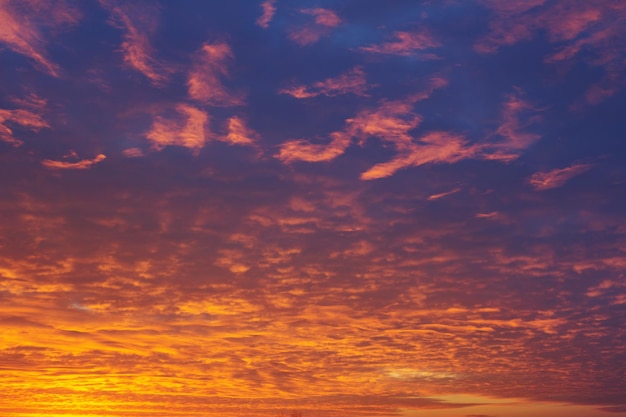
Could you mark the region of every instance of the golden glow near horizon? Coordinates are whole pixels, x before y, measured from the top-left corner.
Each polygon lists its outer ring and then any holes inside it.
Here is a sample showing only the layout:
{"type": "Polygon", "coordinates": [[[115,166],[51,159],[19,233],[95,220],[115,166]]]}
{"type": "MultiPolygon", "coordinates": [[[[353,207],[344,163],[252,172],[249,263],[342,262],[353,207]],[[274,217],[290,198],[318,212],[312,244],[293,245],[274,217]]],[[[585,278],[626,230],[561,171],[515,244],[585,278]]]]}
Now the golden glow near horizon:
{"type": "Polygon", "coordinates": [[[294,412],[306,417],[590,417],[626,416],[626,209],[624,143],[626,2],[550,0],[384,1],[380,0],[192,2],[128,0],[0,0],[0,417],[288,417],[294,412]]]}

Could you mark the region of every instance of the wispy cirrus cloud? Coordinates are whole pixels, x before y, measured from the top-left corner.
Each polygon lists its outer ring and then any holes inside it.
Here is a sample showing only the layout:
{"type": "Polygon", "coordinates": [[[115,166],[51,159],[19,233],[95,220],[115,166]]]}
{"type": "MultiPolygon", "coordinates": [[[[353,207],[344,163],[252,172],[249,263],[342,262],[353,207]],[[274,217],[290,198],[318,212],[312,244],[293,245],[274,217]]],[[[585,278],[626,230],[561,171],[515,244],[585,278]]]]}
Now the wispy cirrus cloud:
{"type": "Polygon", "coordinates": [[[429,201],[437,200],[446,196],[454,194],[460,191],[462,189],[458,187],[455,188],[449,191],[430,195],[427,199],[429,201]]]}
{"type": "Polygon", "coordinates": [[[146,137],[150,140],[152,148],[158,150],[162,150],[165,146],[172,145],[182,146],[190,149],[193,153],[197,154],[213,136],[208,129],[209,116],[206,112],[188,104],[181,103],[175,106],[175,110],[176,114],[172,117],[165,117],[157,115],[154,120],[151,129],[146,133],[146,137]]]}
{"type": "Polygon", "coordinates": [[[309,86],[303,85],[297,85],[279,90],[279,93],[290,95],[296,98],[301,99],[316,97],[322,95],[330,97],[345,94],[353,94],[361,96],[367,96],[367,90],[373,87],[373,85],[368,85],[366,78],[365,73],[361,67],[356,67],[351,70],[336,77],[329,78],[315,83],[309,86]]]}
{"type": "Polygon", "coordinates": [[[542,137],[538,134],[526,131],[527,127],[535,122],[535,117],[537,109],[532,106],[528,101],[524,100],[519,93],[513,94],[509,94],[502,106],[501,111],[501,122],[494,134],[502,139],[491,142],[488,146],[489,152],[484,156],[488,159],[492,159],[506,161],[517,159],[522,152],[542,137]]]}
{"type": "Polygon", "coordinates": [[[536,190],[541,191],[560,187],[566,184],[571,179],[589,170],[593,166],[589,164],[573,164],[575,165],[560,169],[555,169],[548,171],[535,173],[530,177],[528,181],[536,190]]]}
{"type": "Polygon", "coordinates": [[[102,154],[97,154],[94,158],[90,159],[85,159],[74,161],[70,161],[72,159],[76,159],[77,157],[76,153],[71,153],[65,157],[70,160],[62,161],[46,159],[42,161],[42,165],[48,168],[53,169],[87,169],[96,164],[106,159],[106,155],[102,154]]]}
{"type": "Polygon", "coordinates": [[[64,1],[53,2],[45,0],[25,0],[21,1],[3,0],[0,4],[0,42],[14,52],[27,57],[34,61],[37,67],[48,74],[56,77],[60,76],[60,67],[51,60],[46,49],[48,44],[49,32],[58,30],[75,24],[81,19],[81,14],[78,9],[64,1]]]}
{"type": "Polygon", "coordinates": [[[311,162],[329,161],[343,154],[355,138],[360,145],[373,136],[395,147],[397,154],[391,161],[377,164],[361,174],[360,179],[369,180],[391,176],[400,169],[430,163],[451,163],[478,155],[482,145],[470,145],[462,136],[446,132],[431,132],[417,139],[411,132],[423,121],[421,116],[413,112],[415,102],[425,99],[436,89],[446,85],[440,78],[434,78],[429,89],[423,93],[415,94],[404,100],[384,102],[375,109],[361,111],[353,118],[347,119],[345,129],[330,134],[331,141],[327,144],[318,144],[300,139],[283,143],[277,157],[286,163],[300,160],[311,162]]]}
{"type": "Polygon", "coordinates": [[[626,86],[626,79],[623,75],[626,71],[626,67],[620,47],[616,48],[626,36],[626,5],[622,2],[616,2],[609,0],[601,0],[593,2],[574,2],[562,0],[548,2],[544,0],[500,2],[496,0],[482,0],[493,13],[489,33],[474,43],[474,49],[480,53],[496,53],[501,47],[514,45],[534,38],[542,31],[546,32],[555,52],[546,56],[545,62],[553,64],[577,59],[586,64],[604,69],[605,75],[601,81],[594,83],[588,87],[584,99],[588,104],[596,104],[613,95],[626,86]],[[582,56],[585,51],[594,58],[589,59],[582,56]]]}
{"type": "MultiPolygon", "coordinates": [[[[381,44],[371,45],[358,48],[364,52],[375,54],[380,54],[404,56],[408,56],[413,55],[421,51],[440,47],[441,43],[436,39],[426,30],[415,32],[394,32],[394,40],[388,41],[381,44]]],[[[436,58],[431,54],[426,54],[422,57],[429,58],[436,58]]]]}
{"type": "Polygon", "coordinates": [[[361,174],[360,178],[364,180],[370,180],[388,177],[392,175],[402,168],[415,167],[429,163],[446,163],[450,164],[465,159],[476,157],[481,149],[480,145],[470,145],[468,141],[461,135],[444,132],[431,132],[419,138],[416,143],[412,143],[407,146],[402,143],[397,147],[399,151],[398,155],[388,162],[381,163],[374,166],[361,174]]]}
{"type": "Polygon", "coordinates": [[[31,95],[23,99],[16,99],[12,101],[21,108],[9,110],[5,109],[0,109],[0,140],[15,146],[20,146],[24,142],[16,137],[11,125],[18,126],[25,129],[36,132],[43,128],[50,127],[43,117],[42,112],[46,105],[47,101],[35,95],[31,95]]]}
{"type": "Polygon", "coordinates": [[[276,7],[275,6],[276,0],[265,0],[261,5],[262,10],[262,14],[256,21],[257,25],[265,29],[268,28],[270,23],[273,18],[276,11],[276,7]]]}
{"type": "Polygon", "coordinates": [[[308,9],[301,9],[300,14],[308,15],[313,17],[313,21],[296,28],[291,29],[288,34],[289,39],[302,46],[313,44],[319,41],[321,38],[330,34],[332,29],[340,25],[342,21],[340,17],[332,10],[321,8],[312,8],[308,9]]]}
{"type": "Polygon", "coordinates": [[[158,27],[158,11],[155,7],[143,6],[131,3],[123,3],[112,0],[100,0],[101,5],[111,13],[113,25],[120,28],[124,31],[124,40],[121,46],[124,58],[124,63],[129,67],[141,73],[157,86],[165,82],[172,71],[154,57],[155,53],[150,38],[156,31],[158,27]]]}
{"type": "Polygon", "coordinates": [[[188,74],[187,85],[190,98],[203,103],[216,106],[233,106],[243,104],[244,102],[242,95],[231,91],[223,84],[222,78],[228,78],[230,74],[230,67],[234,59],[234,57],[231,47],[225,42],[216,42],[212,43],[205,43],[200,50],[196,53],[192,67],[188,74]]]}

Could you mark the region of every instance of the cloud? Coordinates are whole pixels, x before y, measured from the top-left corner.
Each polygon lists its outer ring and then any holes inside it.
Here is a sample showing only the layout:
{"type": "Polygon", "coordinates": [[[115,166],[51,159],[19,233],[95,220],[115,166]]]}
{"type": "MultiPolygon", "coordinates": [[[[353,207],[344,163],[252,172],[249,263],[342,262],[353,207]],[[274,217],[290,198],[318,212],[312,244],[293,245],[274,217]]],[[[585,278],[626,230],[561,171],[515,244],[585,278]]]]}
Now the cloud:
{"type": "Polygon", "coordinates": [[[121,4],[115,1],[100,0],[101,4],[108,9],[112,16],[112,23],[124,31],[124,40],[121,46],[124,57],[124,63],[129,67],[143,74],[155,85],[161,85],[166,81],[171,71],[153,57],[154,53],[150,38],[156,31],[158,26],[158,19],[155,8],[147,7],[138,7],[135,3],[121,4]]]}
{"type": "Polygon", "coordinates": [[[449,191],[441,193],[435,194],[430,195],[427,199],[429,201],[431,201],[439,199],[458,192],[462,189],[458,187],[449,191]]]}
{"type": "Polygon", "coordinates": [[[279,93],[290,95],[296,98],[301,99],[316,97],[322,95],[330,97],[350,93],[361,96],[367,96],[366,91],[373,86],[367,84],[364,71],[360,67],[356,67],[351,70],[338,76],[314,83],[310,86],[298,85],[280,90],[279,93]]]}
{"type": "Polygon", "coordinates": [[[143,150],[139,148],[129,148],[122,151],[123,156],[127,158],[134,158],[143,157],[144,155],[143,150]]]}
{"type": "Polygon", "coordinates": [[[60,67],[55,63],[51,61],[46,50],[47,42],[49,38],[49,31],[57,31],[65,27],[76,24],[80,19],[81,15],[76,8],[70,6],[64,1],[53,2],[44,0],[25,0],[21,1],[3,0],[0,4],[0,42],[14,52],[25,56],[33,60],[38,68],[44,72],[56,77],[60,76],[60,67]]]}
{"type": "Polygon", "coordinates": [[[16,138],[13,130],[9,125],[16,125],[29,130],[36,132],[43,128],[49,127],[48,123],[43,119],[40,113],[46,103],[46,101],[35,96],[31,96],[23,100],[17,100],[16,103],[28,109],[16,109],[12,110],[0,109],[0,140],[18,147],[23,143],[20,139],[16,138]]]}
{"type": "Polygon", "coordinates": [[[330,10],[321,8],[313,8],[309,9],[300,9],[301,14],[313,16],[313,22],[305,24],[297,28],[290,30],[288,34],[289,39],[297,43],[302,46],[313,44],[319,41],[321,38],[330,34],[332,29],[341,24],[342,21],[336,13],[330,10]]]}
{"type": "Polygon", "coordinates": [[[399,169],[410,166],[416,166],[430,162],[452,161],[460,157],[457,153],[468,155],[477,151],[475,147],[465,148],[465,142],[458,136],[441,132],[434,132],[421,138],[421,142],[415,142],[414,137],[410,132],[422,122],[421,116],[413,112],[414,104],[429,97],[432,92],[448,84],[440,78],[433,78],[427,90],[411,96],[405,100],[391,101],[383,101],[377,108],[360,111],[355,117],[346,120],[344,129],[329,134],[331,141],[327,144],[320,144],[301,139],[288,141],[282,144],[277,157],[284,162],[302,161],[313,162],[330,161],[343,154],[350,145],[353,139],[357,139],[359,144],[363,144],[371,137],[375,137],[394,146],[399,155],[388,163],[379,164],[362,174],[360,179],[369,179],[380,178],[391,175],[399,169]]]}
{"type": "Polygon", "coordinates": [[[227,124],[228,134],[219,139],[223,141],[235,145],[253,145],[259,138],[259,134],[246,126],[245,121],[236,116],[228,118],[227,124]]]}
{"type": "MultiPolygon", "coordinates": [[[[419,32],[394,32],[395,40],[376,45],[360,47],[359,50],[370,53],[377,54],[397,55],[402,56],[408,56],[416,54],[416,52],[441,46],[440,42],[435,39],[431,34],[424,30],[419,32]]],[[[436,56],[430,55],[423,56],[429,58],[433,58],[436,56]]]]}
{"type": "Polygon", "coordinates": [[[526,113],[536,111],[536,109],[520,97],[520,94],[509,94],[502,107],[501,114],[501,125],[496,129],[495,134],[503,139],[488,145],[488,151],[484,158],[507,161],[516,159],[520,153],[542,137],[538,134],[526,132],[524,129],[529,125],[533,123],[535,119],[531,118],[527,121],[523,121],[522,116],[526,113]]]}
{"type": "Polygon", "coordinates": [[[271,21],[276,11],[276,7],[275,6],[276,0],[265,0],[261,5],[262,10],[262,14],[256,21],[257,25],[263,28],[268,28],[271,21]]]}
{"type": "Polygon", "coordinates": [[[561,187],[571,179],[587,171],[591,168],[591,164],[576,164],[569,167],[560,169],[556,169],[545,172],[535,172],[529,179],[529,183],[537,190],[541,191],[561,187]]]}
{"type": "Polygon", "coordinates": [[[331,141],[328,145],[322,144],[315,144],[303,139],[291,140],[280,145],[280,150],[277,156],[280,160],[287,163],[295,161],[317,162],[330,161],[343,154],[349,146],[351,142],[351,136],[343,132],[334,132],[330,134],[331,141]]]}
{"type": "Polygon", "coordinates": [[[214,136],[208,131],[209,116],[206,112],[190,105],[186,104],[178,104],[175,108],[177,115],[172,118],[167,118],[160,116],[156,116],[151,129],[146,133],[146,137],[150,140],[154,149],[161,150],[166,146],[170,145],[174,145],[186,147],[196,154],[214,136]]]}
{"type": "Polygon", "coordinates": [[[551,1],[539,0],[502,2],[495,0],[483,0],[484,4],[492,10],[493,16],[489,25],[489,33],[475,43],[473,48],[480,53],[496,53],[501,47],[513,45],[533,38],[543,31],[547,33],[549,40],[556,51],[546,56],[545,62],[555,64],[565,61],[571,61],[578,58],[587,65],[604,68],[605,74],[604,79],[589,86],[585,98],[587,103],[596,104],[611,96],[626,86],[626,64],[619,48],[615,48],[626,35],[626,4],[609,0],[602,0],[591,2],[575,2],[564,0],[551,1]],[[583,54],[588,51],[589,57],[583,54]]]}
{"type": "Polygon", "coordinates": [[[454,163],[464,159],[476,157],[479,153],[481,147],[476,145],[469,145],[467,141],[460,135],[453,134],[446,132],[431,132],[420,138],[418,142],[407,145],[402,142],[397,147],[400,151],[398,155],[388,162],[378,164],[361,174],[360,178],[364,180],[369,180],[382,178],[390,176],[401,169],[409,167],[414,167],[430,163],[454,163]]]}
{"type": "MultiPolygon", "coordinates": [[[[42,165],[48,168],[55,169],[87,169],[96,164],[107,158],[104,154],[99,154],[92,159],[86,159],[74,162],[60,161],[51,160],[47,159],[42,161],[42,165]]],[[[76,154],[72,154],[73,157],[76,154]]]]}
{"type": "Polygon", "coordinates": [[[187,83],[189,95],[191,98],[200,102],[216,106],[233,106],[243,104],[244,100],[240,95],[230,92],[223,84],[221,79],[230,75],[229,68],[234,58],[233,53],[229,45],[224,42],[217,42],[213,43],[205,43],[198,53],[196,54],[195,61],[188,75],[187,83]]]}

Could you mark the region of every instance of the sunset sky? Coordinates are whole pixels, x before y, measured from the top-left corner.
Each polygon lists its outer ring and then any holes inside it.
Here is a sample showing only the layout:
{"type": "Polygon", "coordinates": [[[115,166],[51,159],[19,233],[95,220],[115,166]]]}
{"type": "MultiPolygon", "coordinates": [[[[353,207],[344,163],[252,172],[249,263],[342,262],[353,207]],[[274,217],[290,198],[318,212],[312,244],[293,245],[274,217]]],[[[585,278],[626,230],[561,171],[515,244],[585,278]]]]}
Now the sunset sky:
{"type": "Polygon", "coordinates": [[[626,0],[585,0],[0,0],[0,417],[270,417],[300,412],[306,417],[626,417],[626,0]]]}

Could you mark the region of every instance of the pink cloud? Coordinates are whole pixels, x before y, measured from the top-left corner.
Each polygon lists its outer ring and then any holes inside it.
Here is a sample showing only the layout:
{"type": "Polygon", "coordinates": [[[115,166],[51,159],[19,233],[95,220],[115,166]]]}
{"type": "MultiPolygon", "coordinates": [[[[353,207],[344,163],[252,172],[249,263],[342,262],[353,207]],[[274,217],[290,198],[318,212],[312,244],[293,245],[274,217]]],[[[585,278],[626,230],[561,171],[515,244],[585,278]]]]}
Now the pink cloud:
{"type": "Polygon", "coordinates": [[[79,11],[64,1],[53,2],[44,0],[32,0],[14,1],[6,0],[0,2],[0,42],[14,52],[25,56],[33,60],[39,69],[53,76],[58,77],[60,72],[60,67],[49,59],[46,49],[48,36],[44,36],[42,29],[58,30],[76,24],[81,18],[79,11]]]}
{"type": "Polygon", "coordinates": [[[556,50],[545,58],[546,62],[554,64],[575,59],[583,51],[589,52],[589,56],[581,57],[586,64],[603,68],[606,72],[603,80],[590,86],[584,98],[587,103],[595,104],[611,96],[626,86],[626,64],[620,49],[615,47],[626,37],[626,3],[617,1],[605,0],[582,2],[559,0],[548,2],[544,0],[510,1],[484,0],[485,4],[492,9],[493,16],[489,26],[489,33],[475,43],[474,48],[481,53],[495,53],[499,48],[532,39],[544,30],[556,50]]]}
{"type": "Polygon", "coordinates": [[[379,164],[362,174],[361,179],[374,179],[391,175],[401,168],[420,165],[431,162],[455,161],[467,155],[477,153],[477,147],[466,147],[465,141],[461,137],[441,132],[434,132],[421,138],[417,144],[410,131],[417,128],[423,118],[413,112],[413,105],[418,101],[426,99],[433,91],[446,85],[446,82],[439,78],[434,78],[426,91],[412,96],[405,100],[386,102],[382,102],[377,108],[361,111],[353,118],[347,119],[343,130],[330,133],[331,141],[327,144],[320,144],[301,139],[284,142],[277,156],[283,162],[291,162],[299,160],[310,162],[330,161],[343,154],[350,145],[353,139],[357,139],[359,144],[363,144],[371,137],[375,137],[394,146],[399,155],[388,163],[379,164]]]}
{"type": "Polygon", "coordinates": [[[576,164],[569,167],[561,169],[556,169],[545,172],[535,172],[529,179],[529,183],[537,190],[541,191],[561,187],[571,179],[587,171],[592,167],[588,164],[576,164]]]}
{"type": "Polygon", "coordinates": [[[134,158],[143,157],[144,155],[143,151],[139,148],[129,148],[122,151],[123,156],[127,158],[134,158]]]}
{"type": "Polygon", "coordinates": [[[187,104],[178,104],[175,108],[178,117],[172,118],[156,117],[150,130],[146,133],[146,137],[152,142],[152,149],[161,150],[166,146],[171,145],[183,146],[189,149],[194,153],[198,153],[201,148],[213,137],[208,130],[209,117],[207,113],[201,110],[187,104]]]}
{"type": "Polygon", "coordinates": [[[15,137],[15,133],[9,126],[14,125],[36,132],[43,128],[49,127],[48,123],[43,119],[40,113],[46,101],[34,96],[25,100],[17,100],[17,102],[28,109],[18,109],[10,110],[0,109],[0,140],[15,146],[20,146],[23,142],[15,137]]]}
{"type": "Polygon", "coordinates": [[[167,68],[153,57],[154,51],[149,37],[156,31],[158,24],[158,19],[154,9],[145,7],[141,8],[127,4],[119,4],[115,2],[107,0],[101,0],[101,4],[110,11],[113,19],[111,23],[125,31],[124,40],[121,46],[124,57],[124,63],[129,67],[141,73],[149,79],[154,85],[160,85],[166,81],[171,70],[167,68]]]}
{"type": "Polygon", "coordinates": [[[541,135],[527,132],[523,129],[533,122],[532,118],[527,122],[522,121],[523,114],[527,112],[536,110],[527,102],[515,94],[510,94],[503,105],[502,112],[502,120],[500,126],[495,130],[495,134],[504,140],[489,144],[490,152],[484,156],[487,159],[494,159],[508,161],[515,159],[519,156],[521,152],[540,139],[541,135]]]}
{"type": "MultiPolygon", "coordinates": [[[[91,159],[87,159],[81,160],[75,162],[59,161],[51,160],[47,159],[42,161],[42,165],[48,168],[55,169],[87,169],[96,164],[107,158],[104,154],[98,154],[95,158],[91,159]]],[[[70,155],[74,156],[75,154],[70,155]]]]}
{"type": "Polygon", "coordinates": [[[228,133],[219,140],[235,145],[252,145],[258,140],[259,134],[246,126],[245,121],[235,115],[234,117],[229,118],[227,122],[228,133]]]}
{"type": "Polygon", "coordinates": [[[441,46],[440,42],[435,39],[432,35],[425,31],[418,32],[395,32],[394,34],[395,40],[376,45],[372,45],[359,48],[362,51],[370,53],[406,56],[412,55],[419,51],[434,48],[441,46]]]}
{"type": "Polygon", "coordinates": [[[276,7],[275,6],[276,0],[265,0],[261,5],[262,10],[262,14],[256,21],[257,25],[263,28],[268,28],[271,21],[276,11],[276,7]]]}
{"type": "Polygon", "coordinates": [[[351,93],[356,95],[367,96],[366,91],[373,86],[367,84],[364,71],[359,67],[355,67],[350,71],[335,77],[314,83],[310,86],[298,85],[280,90],[278,93],[290,95],[296,98],[301,99],[316,97],[320,95],[329,96],[329,97],[338,95],[351,93]]]}
{"type": "Polygon", "coordinates": [[[313,16],[314,21],[297,28],[290,30],[288,35],[289,39],[297,43],[302,46],[309,45],[317,42],[321,38],[330,34],[332,29],[340,24],[341,24],[341,19],[331,10],[320,8],[316,8],[312,9],[302,9],[299,11],[303,14],[313,16]]]}
{"type": "Polygon", "coordinates": [[[217,106],[231,106],[243,104],[243,99],[240,95],[230,92],[223,84],[221,79],[230,75],[229,68],[234,58],[231,48],[226,42],[217,42],[215,43],[205,43],[196,56],[194,64],[188,75],[188,79],[187,83],[189,94],[191,98],[200,102],[217,106]]]}
{"type": "Polygon", "coordinates": [[[437,200],[446,196],[454,194],[460,191],[462,189],[458,187],[449,191],[441,193],[431,195],[426,199],[429,201],[437,200]]]}
{"type": "Polygon", "coordinates": [[[300,13],[307,14],[313,16],[315,23],[321,26],[331,27],[335,27],[341,24],[341,20],[336,13],[330,10],[322,8],[315,8],[311,9],[302,9],[300,13]]]}
{"type": "Polygon", "coordinates": [[[280,150],[277,156],[280,160],[287,163],[300,160],[300,161],[313,162],[330,161],[343,154],[349,146],[351,142],[351,136],[343,132],[334,132],[330,134],[331,140],[330,144],[316,144],[303,139],[292,140],[284,143],[280,146],[280,150]]]}

